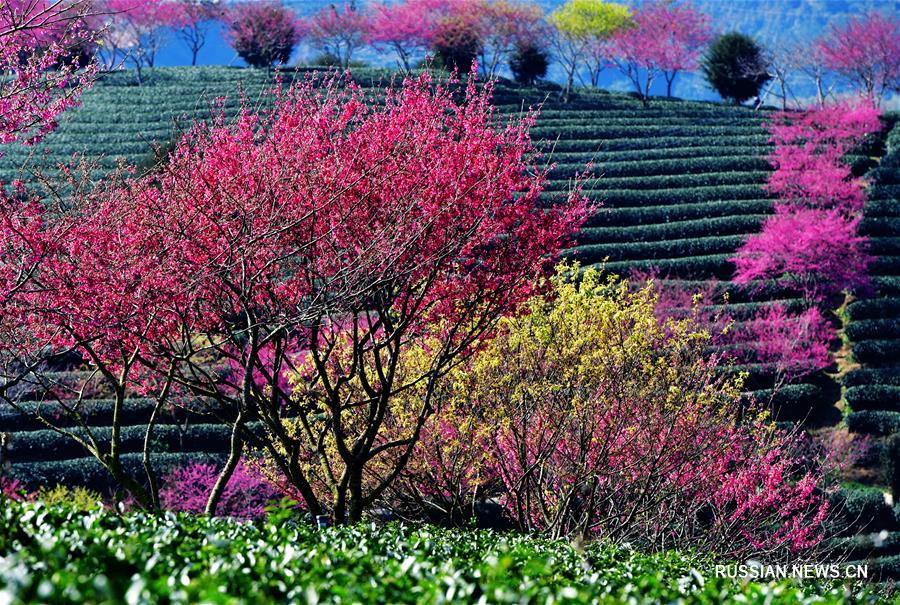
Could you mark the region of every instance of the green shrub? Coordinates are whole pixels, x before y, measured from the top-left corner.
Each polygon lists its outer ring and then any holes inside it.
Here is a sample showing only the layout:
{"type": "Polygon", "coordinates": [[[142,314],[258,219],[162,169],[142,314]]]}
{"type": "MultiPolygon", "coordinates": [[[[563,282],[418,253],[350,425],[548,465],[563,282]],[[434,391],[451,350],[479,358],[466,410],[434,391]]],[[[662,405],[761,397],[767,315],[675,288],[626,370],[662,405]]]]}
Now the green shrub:
{"type": "Polygon", "coordinates": [[[900,412],[900,386],[870,384],[850,387],[845,392],[845,400],[853,410],[886,410],[900,412]]]}
{"type": "Polygon", "coordinates": [[[838,530],[845,535],[880,529],[894,529],[896,525],[892,509],[885,501],[884,493],[876,489],[849,489],[845,488],[836,493],[832,498],[833,509],[840,517],[835,522],[838,530]]]}
{"type": "Polygon", "coordinates": [[[856,360],[862,363],[888,363],[896,361],[900,356],[900,339],[892,339],[888,340],[866,340],[853,344],[853,353],[856,360]]]}
{"type": "Polygon", "coordinates": [[[846,374],[843,379],[843,384],[848,387],[872,384],[877,385],[885,385],[900,386],[900,372],[896,367],[890,368],[858,369],[846,374]]]}
{"type": "Polygon", "coordinates": [[[489,532],[368,525],[317,530],[292,521],[283,512],[267,523],[242,523],[232,520],[168,514],[156,517],[136,513],[120,516],[99,511],[81,513],[34,504],[3,503],[0,507],[0,589],[11,603],[48,602],[63,604],[139,602],[168,603],[474,603],[628,603],[765,604],[812,603],[825,605],[880,603],[878,592],[859,584],[851,592],[836,583],[783,581],[766,584],[713,577],[711,560],[673,552],[645,555],[624,547],[595,542],[583,550],[566,542],[489,532]]]}
{"type": "Polygon", "coordinates": [[[879,436],[889,435],[896,432],[900,432],[900,412],[873,410],[862,410],[864,411],[853,412],[847,416],[847,426],[850,431],[862,434],[869,434],[879,436]]]}

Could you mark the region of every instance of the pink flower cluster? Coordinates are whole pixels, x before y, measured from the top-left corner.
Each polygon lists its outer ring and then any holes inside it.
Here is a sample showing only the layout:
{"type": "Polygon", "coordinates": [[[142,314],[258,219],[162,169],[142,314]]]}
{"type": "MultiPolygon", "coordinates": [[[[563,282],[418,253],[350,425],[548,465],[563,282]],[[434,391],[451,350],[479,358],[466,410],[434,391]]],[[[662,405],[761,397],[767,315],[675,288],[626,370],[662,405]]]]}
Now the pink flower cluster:
{"type": "Polygon", "coordinates": [[[759,552],[781,553],[809,549],[822,539],[828,511],[822,471],[806,469],[794,452],[799,437],[762,424],[735,424],[718,410],[691,404],[672,413],[657,401],[633,401],[615,403],[615,394],[599,395],[593,410],[567,417],[537,412],[526,424],[496,432],[495,455],[489,466],[505,487],[500,503],[526,528],[562,535],[578,530],[615,539],[707,549],[738,558],[759,552]]]}
{"type": "MultiPolygon", "coordinates": [[[[244,519],[258,519],[266,517],[266,506],[281,499],[282,493],[251,466],[241,461],[227,484],[216,514],[244,519]]],[[[218,469],[213,465],[194,462],[180,468],[175,469],[163,478],[163,484],[160,490],[161,507],[168,510],[200,514],[204,512],[208,497],[218,477],[218,469]]]]}
{"type": "Polygon", "coordinates": [[[91,9],[91,3],[84,1],[61,2],[50,0],[12,0],[4,3],[0,15],[0,144],[19,140],[29,143],[36,142],[56,127],[58,115],[77,104],[80,94],[90,85],[96,70],[95,66],[77,55],[74,49],[92,44],[94,34],[87,26],[85,16],[91,9]]]}
{"type": "Polygon", "coordinates": [[[761,279],[776,279],[781,283],[795,289],[812,302],[823,303],[843,291],[864,289],[869,284],[866,272],[871,259],[865,252],[866,239],[857,234],[858,215],[865,201],[864,184],[854,177],[842,158],[847,152],[881,127],[878,111],[868,104],[841,104],[794,114],[788,113],[778,114],[770,126],[775,147],[770,159],[775,169],[766,188],[777,196],[775,214],[764,222],[761,233],[751,236],[733,259],[736,266],[735,282],[745,285],[761,279]]]}

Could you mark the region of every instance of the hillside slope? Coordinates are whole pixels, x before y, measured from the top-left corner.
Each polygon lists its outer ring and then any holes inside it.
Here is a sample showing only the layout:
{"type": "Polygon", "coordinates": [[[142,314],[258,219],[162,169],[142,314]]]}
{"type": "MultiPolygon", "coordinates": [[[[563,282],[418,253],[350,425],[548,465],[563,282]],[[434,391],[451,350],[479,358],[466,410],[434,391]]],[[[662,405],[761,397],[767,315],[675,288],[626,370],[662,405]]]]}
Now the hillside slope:
{"type": "MultiPolygon", "coordinates": [[[[586,183],[587,194],[603,205],[584,227],[570,255],[586,265],[604,263],[609,271],[660,268],[667,278],[689,288],[709,279],[728,280],[734,268],[727,259],[772,210],[772,198],[762,189],[769,173],[765,115],[744,108],[708,103],[656,100],[647,108],[630,96],[599,91],[578,93],[566,106],[558,103],[550,88],[524,88],[500,84],[494,100],[504,112],[516,112],[530,104],[545,103],[533,132],[555,165],[546,199],[569,187],[573,177],[592,162],[594,178],[586,183]]],[[[237,110],[240,91],[253,104],[272,83],[266,72],[228,68],[157,68],[150,85],[134,86],[128,73],[108,76],[84,97],[83,106],[64,116],[60,129],[35,148],[11,147],[0,160],[0,180],[7,182],[23,173],[21,168],[70,161],[74,153],[97,162],[98,176],[120,163],[149,162],[155,144],[165,144],[193,118],[207,116],[217,97],[228,96],[223,106],[229,114],[237,110]]],[[[888,156],[877,172],[863,228],[873,237],[873,252],[879,256],[874,268],[878,297],[851,305],[848,333],[857,360],[867,366],[847,375],[845,385],[852,429],[876,435],[879,452],[887,435],[900,430],[898,399],[900,352],[900,205],[898,177],[900,132],[896,127],[888,141],[888,156]]],[[[32,481],[71,481],[81,475],[98,484],[101,480],[77,449],[64,445],[58,436],[25,424],[0,410],[0,431],[17,431],[11,455],[15,474],[32,481]]],[[[841,387],[823,371],[798,384],[781,388],[775,402],[781,418],[825,426],[841,421],[841,387]]],[[[190,455],[216,455],[226,438],[219,428],[204,423],[203,418],[172,415],[160,430],[161,450],[171,452],[159,460],[164,466],[190,455]]],[[[756,297],[726,285],[733,310],[748,313],[769,299],[798,302],[788,293],[768,283],[756,297]]],[[[742,368],[750,373],[747,388],[762,398],[768,398],[773,368],[756,365],[742,368]]],[[[391,78],[389,71],[359,71],[354,76],[364,87],[391,78]]],[[[97,400],[96,420],[101,427],[107,403],[97,400]]],[[[133,439],[127,439],[126,450],[138,452],[137,428],[133,439]]],[[[142,420],[142,406],[136,401],[133,422],[142,420]]],[[[881,480],[875,468],[872,481],[881,480]]]]}

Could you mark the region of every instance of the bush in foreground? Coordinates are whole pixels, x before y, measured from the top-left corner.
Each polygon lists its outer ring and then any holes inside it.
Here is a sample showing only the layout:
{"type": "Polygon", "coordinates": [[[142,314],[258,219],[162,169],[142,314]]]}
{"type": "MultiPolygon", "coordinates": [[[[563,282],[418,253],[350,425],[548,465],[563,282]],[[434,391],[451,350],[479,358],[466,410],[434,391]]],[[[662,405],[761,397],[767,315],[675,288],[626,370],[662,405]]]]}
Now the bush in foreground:
{"type": "Polygon", "coordinates": [[[673,552],[650,556],[599,542],[582,551],[565,542],[480,531],[452,531],[426,527],[416,529],[400,526],[353,526],[317,531],[280,514],[265,524],[168,514],[161,516],[138,514],[119,516],[97,510],[87,513],[0,500],[0,592],[10,604],[45,602],[86,604],[104,602],[155,603],[264,603],[287,602],[332,603],[653,603],[678,601],[684,603],[878,603],[878,597],[869,590],[810,582],[801,586],[788,582],[765,584],[713,577],[711,562],[673,552]]]}

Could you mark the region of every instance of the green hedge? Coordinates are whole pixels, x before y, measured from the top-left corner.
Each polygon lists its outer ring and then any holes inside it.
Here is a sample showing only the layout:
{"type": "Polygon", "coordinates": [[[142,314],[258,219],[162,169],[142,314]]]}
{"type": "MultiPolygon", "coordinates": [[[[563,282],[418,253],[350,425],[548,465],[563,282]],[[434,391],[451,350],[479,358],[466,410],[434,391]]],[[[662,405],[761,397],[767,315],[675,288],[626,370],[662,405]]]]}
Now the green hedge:
{"type": "MultiPolygon", "coordinates": [[[[229,426],[222,424],[192,424],[185,427],[163,424],[155,427],[152,441],[153,451],[166,452],[225,452],[228,448],[230,433],[229,426]]],[[[87,451],[72,438],[50,430],[41,430],[14,433],[9,451],[9,460],[14,464],[25,462],[39,462],[87,457],[87,451]]],[[[121,451],[125,453],[133,453],[142,451],[146,426],[124,426],[121,430],[121,451]]],[[[111,427],[98,427],[91,430],[96,440],[101,444],[101,448],[108,449],[108,444],[111,437],[111,427]]],[[[71,428],[71,432],[81,438],[85,438],[87,432],[81,428],[71,428]]]]}
{"type": "Polygon", "coordinates": [[[845,398],[847,402],[853,410],[884,410],[900,412],[900,386],[880,385],[873,385],[868,385],[854,386],[847,389],[845,394],[845,398]]]}
{"type": "Polygon", "coordinates": [[[860,533],[867,530],[896,529],[897,527],[892,508],[886,502],[882,491],[875,489],[849,489],[845,488],[837,492],[832,498],[833,513],[839,516],[835,522],[836,529],[845,535],[860,533]]]}
{"type": "MultiPolygon", "coordinates": [[[[61,413],[58,408],[50,404],[43,404],[36,402],[26,402],[20,405],[29,415],[23,415],[16,410],[0,404],[0,432],[25,431],[34,431],[46,429],[46,425],[35,419],[31,414],[41,414],[51,419],[56,426],[69,427],[79,424],[70,417],[61,413]]],[[[109,426],[112,417],[114,402],[108,399],[84,400],[79,414],[80,421],[90,426],[109,426]]],[[[121,412],[122,426],[146,423],[155,405],[154,399],[134,398],[129,400],[121,412]]],[[[205,409],[200,400],[184,402],[177,407],[170,407],[163,412],[163,421],[174,422],[190,418],[196,421],[208,416],[202,413],[205,409]]]]}
{"type": "Polygon", "coordinates": [[[875,319],[882,319],[888,317],[896,317],[900,311],[900,297],[883,297],[885,298],[871,299],[857,301],[848,306],[848,314],[852,320],[875,319]]]}
{"type": "Polygon", "coordinates": [[[733,265],[729,260],[733,255],[733,253],[698,256],[693,256],[682,258],[618,261],[602,263],[598,261],[595,266],[604,268],[608,272],[616,274],[626,274],[634,270],[641,270],[658,269],[672,276],[687,277],[698,279],[709,278],[728,279],[734,271],[733,265]]]}
{"type": "Polygon", "coordinates": [[[900,339],[893,339],[889,340],[869,340],[858,342],[853,345],[853,354],[857,361],[864,363],[893,363],[900,358],[900,339]]]}
{"type": "Polygon", "coordinates": [[[870,384],[877,385],[891,385],[900,387],[900,367],[890,367],[888,368],[875,368],[857,369],[847,373],[843,378],[842,383],[847,387],[866,385],[870,384]]]}
{"type": "Polygon", "coordinates": [[[818,385],[801,383],[784,385],[774,392],[770,389],[765,389],[747,392],[742,396],[746,402],[754,402],[765,405],[771,405],[775,411],[778,419],[794,421],[803,419],[809,414],[810,410],[821,404],[824,398],[822,389],[818,385]]]}
{"type": "Polygon", "coordinates": [[[767,144],[767,135],[757,134],[710,137],[657,136],[649,140],[645,138],[635,137],[624,135],[620,138],[595,138],[565,139],[557,140],[556,136],[549,136],[546,145],[558,151],[571,152],[577,151],[591,153],[597,152],[630,151],[650,149],[680,148],[691,147],[709,147],[719,145],[724,147],[743,146],[762,146],[767,144]]]}
{"type": "MultiPolygon", "coordinates": [[[[618,177],[641,177],[665,175],[680,175],[747,171],[756,172],[769,170],[769,164],[765,159],[751,156],[717,156],[715,157],[663,159],[642,161],[632,160],[609,162],[602,162],[595,159],[594,174],[603,179],[618,177]]],[[[585,171],[585,161],[583,157],[580,161],[565,163],[560,162],[555,165],[551,173],[551,178],[569,178],[585,171]]]]}
{"type": "Polygon", "coordinates": [[[900,338],[900,317],[888,319],[874,319],[853,321],[849,323],[845,330],[845,335],[852,341],[856,342],[869,339],[885,339],[900,338]]]}
{"type": "Polygon", "coordinates": [[[747,215],[743,216],[732,216],[646,225],[598,227],[585,227],[578,233],[578,242],[584,244],[594,243],[643,242],[654,240],[667,240],[697,237],[743,235],[757,231],[765,215],[747,215]]]}
{"type": "MultiPolygon", "coordinates": [[[[708,188],[740,186],[756,186],[756,197],[760,197],[763,193],[762,185],[765,181],[767,173],[746,171],[748,172],[723,172],[698,174],[611,178],[602,176],[583,180],[582,184],[586,193],[629,190],[629,191],[668,190],[678,188],[708,188]]],[[[550,180],[546,185],[545,189],[549,192],[570,189],[570,179],[550,180]]]]}
{"type": "Polygon", "coordinates": [[[773,213],[772,199],[749,199],[747,200],[715,200],[697,203],[687,203],[675,205],[645,206],[625,206],[615,207],[604,204],[598,208],[594,215],[586,221],[586,227],[627,226],[631,225],[667,223],[680,221],[725,219],[741,216],[754,215],[758,217],[773,213]]]}
{"type": "Polygon", "coordinates": [[[848,415],[846,420],[848,429],[852,432],[863,434],[869,434],[879,436],[889,435],[896,432],[900,432],[900,412],[875,410],[863,410],[854,412],[848,415]]]}
{"type": "MultiPolygon", "coordinates": [[[[10,477],[22,481],[29,489],[34,490],[42,486],[54,486],[60,484],[72,486],[84,486],[103,492],[118,487],[107,472],[94,458],[76,458],[78,459],[23,463],[11,465],[8,473],[10,477]]],[[[155,469],[160,473],[164,473],[173,468],[185,465],[192,461],[221,464],[226,457],[221,454],[213,454],[201,452],[188,453],[154,453],[151,458],[155,469]]],[[[142,454],[128,453],[121,456],[123,469],[133,476],[143,476],[142,454]]]]}
{"type": "Polygon", "coordinates": [[[733,253],[744,240],[744,236],[724,236],[722,237],[692,238],[660,241],[625,243],[580,245],[566,251],[565,255],[579,260],[584,264],[590,264],[600,262],[607,257],[614,261],[630,260],[689,258],[720,253],[733,253]]]}

